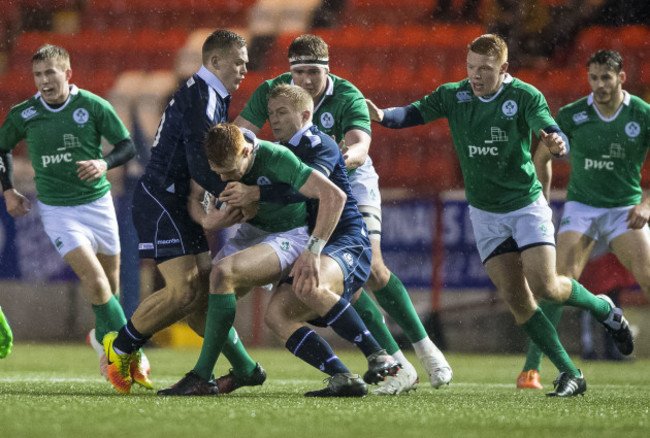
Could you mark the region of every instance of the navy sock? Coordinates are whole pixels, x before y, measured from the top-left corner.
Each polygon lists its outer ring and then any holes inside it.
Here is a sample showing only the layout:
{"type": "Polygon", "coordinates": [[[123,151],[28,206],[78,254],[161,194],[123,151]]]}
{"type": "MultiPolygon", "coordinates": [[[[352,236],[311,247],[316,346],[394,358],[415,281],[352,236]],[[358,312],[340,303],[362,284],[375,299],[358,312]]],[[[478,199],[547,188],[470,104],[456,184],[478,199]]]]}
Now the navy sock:
{"type": "Polygon", "coordinates": [[[341,337],[356,345],[363,353],[366,357],[382,349],[365,325],[356,311],[347,300],[341,298],[323,318],[327,324],[341,337]]]}
{"type": "Polygon", "coordinates": [[[328,343],[310,328],[303,326],[294,332],[287,341],[285,346],[292,354],[325,373],[331,376],[338,373],[350,373],[349,369],[345,366],[335,354],[328,343]]]}
{"type": "Polygon", "coordinates": [[[117,338],[115,340],[113,345],[115,349],[124,353],[131,353],[139,349],[146,344],[150,337],[142,334],[135,328],[131,320],[129,319],[126,324],[119,330],[117,338]]]}

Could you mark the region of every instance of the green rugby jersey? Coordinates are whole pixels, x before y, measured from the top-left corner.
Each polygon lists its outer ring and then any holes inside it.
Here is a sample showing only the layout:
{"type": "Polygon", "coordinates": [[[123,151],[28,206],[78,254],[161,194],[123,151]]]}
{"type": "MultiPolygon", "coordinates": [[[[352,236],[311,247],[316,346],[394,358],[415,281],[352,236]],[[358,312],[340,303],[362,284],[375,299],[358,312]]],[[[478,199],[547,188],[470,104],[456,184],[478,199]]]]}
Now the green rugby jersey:
{"type": "MultiPolygon", "coordinates": [[[[253,165],[241,179],[242,183],[248,185],[265,185],[275,183],[287,183],[297,190],[304,185],[311,173],[312,169],[297,158],[290,149],[262,140],[258,140],[253,150],[253,165]]],[[[248,223],[265,231],[274,233],[275,232],[286,231],[307,225],[307,215],[305,203],[283,204],[267,202],[260,202],[257,215],[252,219],[248,223]]]]}
{"type": "Polygon", "coordinates": [[[575,201],[595,207],[608,208],[635,205],[641,202],[642,190],[640,185],[641,171],[650,143],[650,105],[637,97],[625,92],[625,98],[617,113],[610,119],[603,118],[596,108],[592,94],[561,108],[556,117],[558,124],[568,137],[571,146],[570,150],[571,172],[566,201],[575,201]]]}
{"type": "MultiPolygon", "coordinates": [[[[367,106],[363,94],[349,81],[330,74],[325,94],[319,103],[315,103],[314,113],[312,119],[313,124],[317,126],[321,132],[334,137],[339,144],[343,140],[346,133],[353,129],[359,129],[371,134],[371,123],[367,106]]],[[[285,73],[275,78],[263,82],[254,92],[240,115],[245,119],[261,129],[268,119],[268,93],[274,87],[281,84],[293,84],[291,73],[285,73]]]]}
{"type": "Polygon", "coordinates": [[[102,159],[101,137],[105,137],[110,144],[115,144],[129,137],[128,131],[108,102],[95,94],[72,85],[69,98],[61,107],[53,109],[48,106],[39,94],[11,108],[4,123],[0,128],[0,149],[11,152],[22,139],[26,140],[28,151],[35,173],[35,180],[39,200],[46,204],[56,206],[72,206],[86,204],[100,198],[110,190],[110,184],[104,175],[91,182],[82,181],[77,175],[77,161],[102,159]]]}
{"type": "Polygon", "coordinates": [[[426,123],[443,117],[448,119],[454,146],[458,155],[463,175],[468,203],[482,210],[498,213],[510,212],[527,206],[539,197],[542,188],[537,178],[531,156],[531,133],[556,124],[550,113],[546,100],[535,87],[507,75],[498,93],[489,97],[480,98],[474,95],[468,79],[459,82],[444,84],[428,95],[413,104],[420,112],[426,123]]]}

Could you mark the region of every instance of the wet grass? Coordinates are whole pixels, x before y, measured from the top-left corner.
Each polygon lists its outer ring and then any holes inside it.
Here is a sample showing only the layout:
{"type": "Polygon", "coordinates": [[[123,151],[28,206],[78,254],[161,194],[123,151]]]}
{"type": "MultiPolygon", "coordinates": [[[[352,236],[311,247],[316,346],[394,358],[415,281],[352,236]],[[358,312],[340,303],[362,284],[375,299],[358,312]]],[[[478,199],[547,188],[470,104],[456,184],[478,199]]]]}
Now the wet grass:
{"type": "MultiPolygon", "coordinates": [[[[419,391],[394,397],[369,396],[362,399],[309,399],[302,396],[305,391],[321,388],[324,375],[312,369],[282,350],[251,350],[251,355],[266,368],[269,378],[262,387],[244,388],[230,395],[217,397],[163,398],[150,391],[136,389],[128,396],[119,395],[98,373],[94,352],[84,345],[39,345],[17,344],[10,356],[0,362],[0,438],[39,437],[156,437],[233,437],[356,437],[603,437],[607,436],[646,437],[650,432],[650,360],[644,359],[629,363],[595,362],[579,363],[588,381],[587,396],[568,399],[549,399],[540,391],[520,391],[515,389],[514,382],[523,362],[523,356],[488,356],[449,354],[448,358],[454,369],[454,380],[449,387],[433,390],[413,354],[406,354],[419,371],[421,382],[419,391]]],[[[171,384],[191,369],[198,355],[198,350],[161,349],[146,350],[153,367],[152,378],[158,389],[171,384]]],[[[339,354],[353,371],[363,373],[365,360],[356,351],[344,351],[339,354]]],[[[551,364],[544,361],[542,373],[544,389],[551,389],[556,374],[551,364]]],[[[219,362],[216,374],[225,373],[227,365],[219,362]]]]}

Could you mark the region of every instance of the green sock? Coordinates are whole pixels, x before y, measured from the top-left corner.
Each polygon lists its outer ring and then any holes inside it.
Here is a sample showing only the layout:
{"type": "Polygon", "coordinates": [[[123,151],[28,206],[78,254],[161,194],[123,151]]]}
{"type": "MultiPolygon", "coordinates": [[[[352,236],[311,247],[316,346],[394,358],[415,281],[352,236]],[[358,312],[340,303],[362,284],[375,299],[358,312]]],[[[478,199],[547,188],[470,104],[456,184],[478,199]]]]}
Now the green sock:
{"type": "Polygon", "coordinates": [[[359,298],[353,306],[370,332],[383,349],[385,349],[389,354],[393,354],[400,349],[385,324],[383,316],[376,304],[368,295],[365,291],[362,291],[359,298]]]}
{"type": "Polygon", "coordinates": [[[201,377],[207,380],[211,378],[215,366],[224,344],[228,338],[228,335],[235,318],[236,308],[236,300],[234,292],[229,294],[210,294],[209,298],[204,340],[199,358],[193,370],[201,377]]]}
{"type": "Polygon", "coordinates": [[[589,312],[600,322],[604,321],[607,317],[611,309],[609,303],[595,296],[574,279],[571,279],[572,285],[571,297],[562,304],[578,307],[589,312]]]}
{"type": "Polygon", "coordinates": [[[245,348],[234,327],[231,327],[226,341],[223,346],[222,351],[223,354],[233,367],[232,372],[237,376],[242,377],[250,375],[257,365],[257,363],[250,357],[245,348]]]}
{"type": "Polygon", "coordinates": [[[580,374],[568,355],[568,354],[560,342],[556,331],[549,319],[545,315],[539,306],[531,318],[522,325],[523,328],[532,340],[561,372],[566,372],[578,377],[580,374]]]}
{"type": "MultiPolygon", "coordinates": [[[[543,354],[539,347],[531,340],[530,341],[526,357],[526,361],[524,365],[523,371],[534,370],[541,371],[541,363],[543,354]]],[[[539,303],[539,305],[542,311],[553,325],[555,328],[557,326],[562,314],[563,306],[557,303],[543,301],[539,303]]]]}
{"type": "Polygon", "coordinates": [[[423,339],[428,336],[413,305],[406,289],[398,277],[391,273],[390,279],[385,287],[374,292],[375,297],[380,305],[393,319],[402,329],[411,343],[415,343],[423,339]]]}
{"type": "Polygon", "coordinates": [[[108,332],[120,330],[127,322],[123,310],[115,296],[112,296],[107,303],[100,305],[91,305],[96,317],[95,335],[97,340],[101,343],[104,337],[108,332]]]}

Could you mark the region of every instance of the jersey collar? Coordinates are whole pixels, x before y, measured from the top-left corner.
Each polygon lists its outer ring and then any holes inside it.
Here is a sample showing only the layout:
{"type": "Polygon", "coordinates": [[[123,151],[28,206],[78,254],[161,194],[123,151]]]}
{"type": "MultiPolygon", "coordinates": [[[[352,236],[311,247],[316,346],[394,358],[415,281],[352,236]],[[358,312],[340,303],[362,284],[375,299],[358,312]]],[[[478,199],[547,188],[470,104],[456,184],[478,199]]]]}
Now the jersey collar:
{"type": "Polygon", "coordinates": [[[624,106],[629,106],[631,99],[630,95],[627,91],[623,90],[622,91],[624,94],[624,98],[622,103],[616,112],[613,116],[609,118],[605,118],[600,112],[595,104],[594,99],[594,95],[592,91],[588,97],[588,102],[587,100],[588,105],[593,106],[594,109],[599,118],[604,121],[607,122],[611,121],[617,118],[617,117],[622,110],[624,106]]]}
{"type": "Polygon", "coordinates": [[[208,70],[205,66],[202,66],[196,74],[208,84],[211,88],[215,89],[222,99],[224,99],[230,95],[223,84],[218,77],[208,70]]]}
{"type": "Polygon", "coordinates": [[[59,112],[66,108],[73,96],[75,96],[80,92],[77,86],[71,83],[69,95],[65,102],[59,107],[55,108],[50,107],[41,96],[40,90],[34,97],[39,100],[46,109],[51,112],[59,112]]]}
{"type": "Polygon", "coordinates": [[[477,97],[480,101],[485,102],[490,102],[497,98],[499,96],[503,89],[505,84],[509,84],[513,81],[513,77],[508,73],[505,73],[504,79],[498,91],[492,95],[487,97],[477,97]]]}
{"type": "Polygon", "coordinates": [[[289,141],[288,143],[293,146],[296,147],[299,145],[302,138],[306,132],[307,131],[313,126],[312,122],[307,122],[307,124],[300,129],[289,141]]]}

